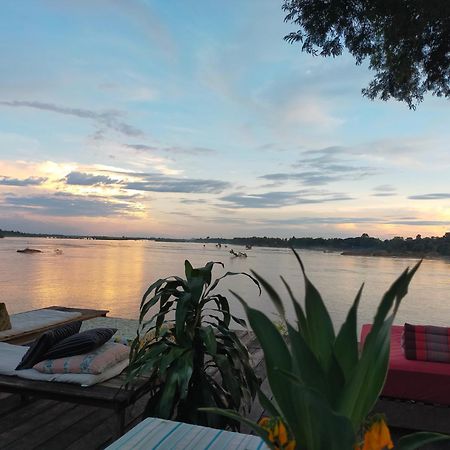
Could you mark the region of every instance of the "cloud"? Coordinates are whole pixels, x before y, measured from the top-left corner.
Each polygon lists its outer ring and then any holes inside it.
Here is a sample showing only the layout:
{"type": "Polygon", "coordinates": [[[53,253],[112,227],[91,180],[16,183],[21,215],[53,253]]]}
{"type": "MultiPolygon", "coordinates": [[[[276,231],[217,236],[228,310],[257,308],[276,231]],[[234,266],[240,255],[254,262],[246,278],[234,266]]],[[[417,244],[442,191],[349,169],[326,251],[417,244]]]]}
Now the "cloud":
{"type": "Polygon", "coordinates": [[[419,218],[392,219],[388,219],[376,217],[344,217],[340,216],[332,217],[302,217],[294,218],[265,220],[264,223],[275,225],[329,225],[352,224],[365,224],[388,225],[426,226],[445,226],[450,224],[450,221],[434,220],[423,220],[419,218]]]}
{"type": "Polygon", "coordinates": [[[143,132],[137,128],[121,120],[123,113],[119,111],[113,110],[98,112],[93,110],[67,107],[54,104],[36,101],[21,101],[16,100],[12,101],[0,101],[0,105],[12,107],[27,107],[76,117],[93,121],[98,129],[96,133],[97,138],[102,136],[105,129],[111,130],[127,136],[134,137],[143,136],[143,132]]]}
{"type": "Polygon", "coordinates": [[[0,176],[0,185],[11,186],[36,186],[41,185],[47,181],[47,178],[39,177],[29,177],[24,179],[12,178],[5,176],[0,176]]]}
{"type": "Polygon", "coordinates": [[[367,165],[355,164],[354,159],[342,158],[348,155],[344,147],[335,146],[314,150],[309,150],[302,152],[302,158],[293,165],[294,168],[303,169],[295,172],[272,173],[261,176],[259,178],[272,181],[279,184],[292,180],[301,182],[303,185],[312,186],[326,185],[332,182],[348,179],[354,180],[373,175],[376,171],[376,169],[367,165]]]}
{"type": "Polygon", "coordinates": [[[88,217],[115,216],[123,216],[131,213],[136,209],[131,205],[124,202],[112,202],[102,198],[92,198],[68,194],[57,193],[51,196],[50,195],[38,196],[7,196],[4,200],[5,207],[12,207],[15,211],[19,208],[26,211],[40,215],[58,216],[65,217],[83,216],[88,217]]]}
{"type": "Polygon", "coordinates": [[[160,174],[147,174],[144,179],[140,181],[130,182],[123,184],[123,188],[127,189],[140,191],[176,193],[220,193],[231,186],[230,183],[218,180],[200,179],[185,179],[165,176],[160,174]]]}
{"type": "Polygon", "coordinates": [[[278,208],[286,206],[305,204],[316,204],[330,202],[351,200],[353,198],[345,194],[317,193],[304,190],[298,191],[277,191],[258,194],[247,194],[239,192],[225,196],[220,198],[221,201],[228,203],[225,207],[232,208],[278,208]]]}
{"type": "Polygon", "coordinates": [[[161,151],[170,154],[181,154],[204,155],[209,154],[216,153],[216,150],[204,147],[195,146],[191,147],[175,146],[163,146],[140,144],[125,144],[125,147],[134,150],[138,152],[144,152],[144,153],[161,151]]]}
{"type": "Polygon", "coordinates": [[[115,180],[108,176],[104,175],[96,175],[87,173],[77,172],[70,172],[64,179],[65,183],[69,185],[96,186],[94,185],[107,185],[116,184],[120,181],[115,180]]]}
{"type": "Polygon", "coordinates": [[[154,192],[179,193],[220,193],[227,188],[231,187],[230,183],[219,180],[179,178],[156,173],[137,173],[118,171],[106,171],[112,174],[120,175],[122,179],[114,179],[107,175],[100,175],[78,172],[72,172],[68,174],[64,180],[69,185],[77,185],[90,186],[101,185],[105,186],[112,185],[120,185],[121,189],[128,190],[154,192]]]}
{"type": "Polygon", "coordinates": [[[381,185],[377,186],[372,190],[385,193],[388,192],[395,192],[396,190],[396,188],[395,187],[391,185],[385,184],[386,185],[381,185]]]}
{"type": "Polygon", "coordinates": [[[409,199],[416,200],[437,200],[450,199],[450,193],[428,193],[430,194],[413,195],[408,197],[409,199]]]}
{"type": "Polygon", "coordinates": [[[267,174],[259,177],[259,178],[280,183],[285,182],[290,180],[301,181],[302,184],[312,186],[325,185],[331,182],[336,181],[340,179],[340,177],[331,175],[321,174],[318,172],[304,172],[302,173],[277,173],[267,174]]]}
{"type": "Polygon", "coordinates": [[[185,199],[181,199],[180,202],[181,203],[190,205],[191,204],[203,204],[207,203],[207,200],[203,199],[189,199],[183,198],[185,199]]]}

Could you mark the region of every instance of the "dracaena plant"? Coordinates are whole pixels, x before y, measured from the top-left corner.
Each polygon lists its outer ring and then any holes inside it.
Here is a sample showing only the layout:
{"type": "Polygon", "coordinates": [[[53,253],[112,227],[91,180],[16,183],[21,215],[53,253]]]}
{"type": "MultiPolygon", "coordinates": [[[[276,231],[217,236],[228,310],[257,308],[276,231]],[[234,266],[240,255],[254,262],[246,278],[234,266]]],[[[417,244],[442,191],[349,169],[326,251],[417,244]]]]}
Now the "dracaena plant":
{"type": "MultiPolygon", "coordinates": [[[[392,447],[389,431],[382,417],[371,416],[371,411],[379,396],[385,381],[389,360],[391,327],[401,301],[407,293],[409,283],[419,266],[420,262],[411,270],[406,269],[384,295],[378,307],[372,328],[360,353],[358,346],[357,323],[357,310],[363,286],[359,291],[340,330],[336,334],[328,311],[318,291],[307,277],[300,256],[294,251],[302,272],[305,286],[304,308],[299,302],[287,282],[281,277],[295,312],[296,323],[291,323],[286,317],[282,299],[276,290],[258,274],[252,273],[268,294],[286,325],[287,335],[283,336],[278,327],[261,311],[251,308],[238,294],[234,293],[244,306],[250,325],[263,348],[268,379],[273,396],[273,402],[259,389],[259,401],[269,415],[257,424],[231,411],[209,410],[244,422],[263,438],[271,448],[294,450],[348,450],[361,449],[380,450],[392,447]]],[[[420,448],[427,443],[449,438],[435,433],[417,433],[402,438],[396,448],[402,450],[420,448]]]]}
{"type": "Polygon", "coordinates": [[[144,412],[145,416],[159,417],[208,426],[237,428],[240,423],[228,417],[208,414],[199,411],[199,407],[216,407],[245,412],[251,407],[259,383],[250,364],[249,352],[229,326],[233,322],[245,327],[245,321],[231,314],[227,298],[214,290],[225,277],[241,275],[249,277],[260,291],[259,282],[248,274],[228,272],[212,281],[212,268],[217,264],[223,267],[223,263],[211,262],[200,268],[193,268],[189,261],[185,261],[185,279],[175,276],[157,280],[145,292],[140,307],[138,334],[131,346],[128,383],[144,374],[149,376],[155,387],[144,412]]]}

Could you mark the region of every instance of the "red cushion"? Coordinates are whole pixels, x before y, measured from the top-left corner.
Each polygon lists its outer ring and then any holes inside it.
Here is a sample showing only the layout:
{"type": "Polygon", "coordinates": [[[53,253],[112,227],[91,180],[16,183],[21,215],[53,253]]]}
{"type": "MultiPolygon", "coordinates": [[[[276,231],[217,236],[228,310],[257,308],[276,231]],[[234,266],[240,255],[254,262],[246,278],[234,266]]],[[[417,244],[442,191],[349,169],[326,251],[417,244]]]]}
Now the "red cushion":
{"type": "MultiPolygon", "coordinates": [[[[391,335],[390,358],[389,368],[386,382],[382,392],[384,396],[420,401],[438,404],[450,405],[450,364],[445,364],[434,362],[410,360],[406,359],[401,344],[401,338],[403,330],[403,326],[393,326],[391,335]]],[[[372,327],[369,323],[362,326],[361,335],[361,343],[363,344],[367,335],[372,327]]]]}

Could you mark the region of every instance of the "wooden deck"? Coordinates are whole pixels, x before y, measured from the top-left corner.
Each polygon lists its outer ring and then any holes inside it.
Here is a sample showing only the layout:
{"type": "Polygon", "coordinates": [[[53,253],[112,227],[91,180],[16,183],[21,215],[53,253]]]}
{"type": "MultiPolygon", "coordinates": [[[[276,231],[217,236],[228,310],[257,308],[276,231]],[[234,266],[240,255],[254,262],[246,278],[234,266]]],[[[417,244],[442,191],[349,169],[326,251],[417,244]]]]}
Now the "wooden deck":
{"type": "MultiPolygon", "coordinates": [[[[14,450],[43,449],[50,450],[55,449],[100,449],[105,447],[116,439],[117,427],[117,418],[113,410],[87,405],[79,405],[71,403],[45,399],[22,398],[18,395],[0,393],[0,449],[14,450]]],[[[252,361],[258,376],[265,379],[265,371],[262,351],[258,344],[254,335],[248,332],[240,332],[241,341],[248,347],[252,357],[252,361]]],[[[140,421],[143,410],[148,399],[147,394],[133,405],[127,408],[125,416],[125,430],[133,427],[140,421]]],[[[261,406],[256,402],[253,409],[251,417],[257,420],[263,412],[261,406]]],[[[264,385],[267,390],[268,385],[266,381],[264,385]]]]}
{"type": "MultiPolygon", "coordinates": [[[[115,440],[117,431],[117,418],[113,410],[87,405],[81,405],[53,400],[22,398],[18,395],[13,395],[0,392],[0,449],[16,450],[40,449],[50,450],[71,449],[102,449],[115,440]]],[[[248,346],[256,373],[262,380],[262,389],[270,399],[271,395],[266,376],[262,350],[253,334],[248,332],[240,332],[241,341],[248,346]]],[[[125,431],[132,429],[141,419],[141,415],[148,399],[148,394],[126,409],[125,420],[125,431]]],[[[256,422],[263,414],[263,409],[256,399],[249,417],[256,422]]],[[[449,449],[448,444],[438,445],[426,447],[426,450],[449,449]]],[[[408,431],[392,429],[394,440],[408,431]]],[[[242,428],[242,432],[249,432],[247,428],[242,428]]]]}

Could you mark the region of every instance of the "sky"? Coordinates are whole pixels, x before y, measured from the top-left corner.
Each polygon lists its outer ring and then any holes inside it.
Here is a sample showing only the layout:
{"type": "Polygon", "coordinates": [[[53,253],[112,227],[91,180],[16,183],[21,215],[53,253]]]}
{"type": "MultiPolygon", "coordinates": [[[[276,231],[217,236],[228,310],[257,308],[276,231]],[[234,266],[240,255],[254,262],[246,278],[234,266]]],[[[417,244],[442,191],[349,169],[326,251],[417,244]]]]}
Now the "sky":
{"type": "Polygon", "coordinates": [[[167,2],[144,0],[58,0],[27,1],[3,0],[0,42],[0,228],[32,232],[177,237],[289,236],[344,237],[365,233],[384,238],[395,236],[441,235],[450,230],[450,112],[447,99],[427,96],[414,112],[398,101],[371,101],[360,94],[374,75],[364,64],[358,67],[348,53],[334,59],[310,56],[282,38],[296,27],[283,21],[282,1],[268,0],[174,0],[167,2]]]}

